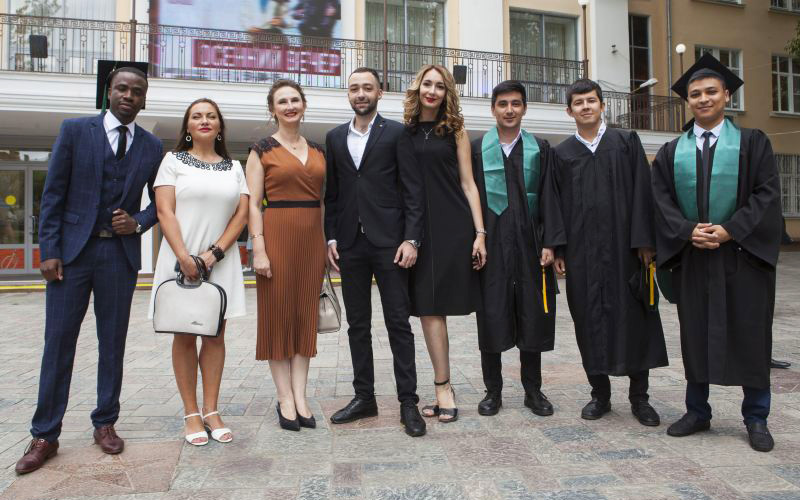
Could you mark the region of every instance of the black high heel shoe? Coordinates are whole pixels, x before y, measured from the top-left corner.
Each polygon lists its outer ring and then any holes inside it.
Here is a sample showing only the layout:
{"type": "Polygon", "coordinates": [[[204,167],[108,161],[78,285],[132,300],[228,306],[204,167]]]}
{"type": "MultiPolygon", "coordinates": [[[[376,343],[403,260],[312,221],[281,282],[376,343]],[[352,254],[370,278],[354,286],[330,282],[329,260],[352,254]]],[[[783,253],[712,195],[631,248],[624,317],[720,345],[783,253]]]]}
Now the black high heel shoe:
{"type": "Polygon", "coordinates": [[[280,427],[285,430],[296,431],[300,431],[301,427],[301,422],[299,418],[299,414],[297,414],[296,418],[293,420],[288,419],[283,416],[280,409],[280,403],[277,403],[277,411],[279,423],[280,427]]]}
{"type": "MultiPolygon", "coordinates": [[[[428,417],[438,417],[438,420],[442,423],[448,423],[456,421],[458,418],[458,407],[450,408],[442,408],[437,404],[435,405],[430,405],[423,407],[422,412],[423,416],[428,417]]],[[[438,382],[434,381],[434,386],[442,386],[450,384],[450,380],[449,379],[443,382],[438,382]]],[[[451,384],[450,389],[453,395],[454,403],[455,401],[455,392],[451,384]]]]}
{"type": "Polygon", "coordinates": [[[297,413],[300,426],[303,427],[312,429],[316,428],[316,422],[315,418],[313,414],[309,417],[305,417],[297,413]]]}

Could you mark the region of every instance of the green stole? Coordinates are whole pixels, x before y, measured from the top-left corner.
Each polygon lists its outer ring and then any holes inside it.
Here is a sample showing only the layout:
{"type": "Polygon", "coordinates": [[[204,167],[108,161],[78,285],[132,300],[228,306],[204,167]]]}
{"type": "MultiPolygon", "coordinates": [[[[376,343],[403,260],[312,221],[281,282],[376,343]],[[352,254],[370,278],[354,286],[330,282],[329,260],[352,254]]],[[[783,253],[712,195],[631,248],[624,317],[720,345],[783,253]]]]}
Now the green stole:
{"type": "MultiPolygon", "coordinates": [[[[736,208],[739,168],[739,159],[741,131],[726,117],[714,152],[708,200],[708,222],[718,224],[729,220],[736,208]]],[[[674,161],[674,172],[675,186],[679,205],[684,216],[691,221],[700,222],[697,201],[697,152],[696,139],[692,128],[680,136],[677,146],[674,161]]]]}
{"type": "MultiPolygon", "coordinates": [[[[483,136],[481,152],[488,208],[498,216],[508,207],[508,197],[505,173],[503,151],[500,145],[497,127],[493,127],[483,136]]],[[[528,132],[521,130],[521,138],[523,145],[523,174],[529,214],[534,217],[538,217],[538,205],[537,201],[540,173],[540,151],[536,139],[528,132]]]]}

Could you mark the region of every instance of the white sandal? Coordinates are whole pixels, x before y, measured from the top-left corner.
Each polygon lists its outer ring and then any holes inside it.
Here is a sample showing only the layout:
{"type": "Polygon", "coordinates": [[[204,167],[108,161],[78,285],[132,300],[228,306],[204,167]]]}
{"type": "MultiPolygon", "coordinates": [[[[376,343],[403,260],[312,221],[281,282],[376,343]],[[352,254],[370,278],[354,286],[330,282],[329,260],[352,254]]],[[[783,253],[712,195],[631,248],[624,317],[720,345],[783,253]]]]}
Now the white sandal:
{"type": "Polygon", "coordinates": [[[203,422],[205,426],[206,430],[215,441],[222,443],[228,443],[233,440],[232,433],[230,429],[226,427],[221,428],[212,430],[209,425],[205,423],[205,418],[212,415],[219,415],[219,411],[214,411],[209,413],[202,416],[203,422]],[[221,437],[230,433],[231,437],[225,440],[221,439],[221,437]]]}
{"type": "MultiPolygon", "coordinates": [[[[209,441],[207,432],[204,430],[202,431],[186,435],[185,436],[185,440],[190,444],[194,446],[202,446],[207,445],[209,441]],[[200,442],[193,442],[197,439],[205,439],[200,442]]],[[[201,413],[192,413],[183,417],[184,421],[189,418],[196,416],[200,416],[202,420],[203,417],[201,413]]]]}

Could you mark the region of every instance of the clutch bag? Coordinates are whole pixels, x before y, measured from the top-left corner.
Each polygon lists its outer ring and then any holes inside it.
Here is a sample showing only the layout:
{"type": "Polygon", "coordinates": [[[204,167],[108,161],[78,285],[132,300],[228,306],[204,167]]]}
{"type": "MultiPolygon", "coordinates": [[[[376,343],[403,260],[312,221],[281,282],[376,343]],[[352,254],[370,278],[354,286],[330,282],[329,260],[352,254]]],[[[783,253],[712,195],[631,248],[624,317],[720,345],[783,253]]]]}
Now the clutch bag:
{"type": "Polygon", "coordinates": [[[326,271],[324,276],[319,298],[318,327],[318,333],[322,334],[327,333],[335,333],[339,331],[341,327],[341,307],[336,293],[331,283],[329,271],[326,266],[326,271]]]}
{"type": "Polygon", "coordinates": [[[209,274],[202,260],[196,256],[192,256],[200,274],[200,279],[196,282],[188,282],[180,269],[180,265],[176,263],[177,276],[160,284],[155,292],[153,319],[154,330],[158,333],[185,334],[208,337],[217,337],[221,333],[227,306],[227,299],[225,291],[222,287],[208,280],[209,274]]]}

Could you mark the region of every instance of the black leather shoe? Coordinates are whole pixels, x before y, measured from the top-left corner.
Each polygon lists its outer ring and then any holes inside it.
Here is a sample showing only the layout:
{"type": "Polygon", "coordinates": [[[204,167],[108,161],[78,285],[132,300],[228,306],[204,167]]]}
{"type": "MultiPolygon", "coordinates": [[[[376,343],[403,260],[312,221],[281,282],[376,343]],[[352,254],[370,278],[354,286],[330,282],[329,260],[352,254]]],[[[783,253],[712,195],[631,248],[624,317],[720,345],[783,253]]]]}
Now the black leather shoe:
{"type": "Polygon", "coordinates": [[[772,450],[774,446],[774,441],[769,431],[766,423],[760,422],[755,422],[746,425],[751,448],[760,452],[768,452],[772,450]]]}
{"type": "Polygon", "coordinates": [[[301,425],[299,418],[299,414],[296,414],[295,419],[291,420],[283,416],[280,409],[280,403],[277,403],[276,409],[277,411],[279,424],[282,429],[292,431],[300,431],[301,425]]]}
{"type": "Polygon", "coordinates": [[[485,416],[491,416],[497,414],[502,406],[502,397],[500,392],[488,392],[478,406],[478,414],[485,416]]]}
{"type": "Polygon", "coordinates": [[[316,428],[316,422],[315,418],[313,414],[309,417],[304,417],[298,413],[297,417],[300,425],[302,427],[313,429],[316,428]]]}
{"type": "Polygon", "coordinates": [[[600,418],[611,410],[611,406],[610,401],[604,401],[597,398],[593,398],[590,402],[586,404],[581,413],[581,418],[589,420],[596,420],[600,418]]]}
{"type": "Polygon", "coordinates": [[[776,360],[772,357],[770,363],[770,368],[779,369],[787,369],[791,366],[790,362],[776,360]]]}
{"type": "Polygon", "coordinates": [[[401,404],[401,422],[405,427],[406,434],[412,437],[416,437],[423,436],[426,432],[426,425],[415,403],[401,404]]]}
{"type": "Polygon", "coordinates": [[[710,420],[701,420],[695,413],[687,413],[670,426],[667,430],[667,434],[674,437],[683,437],[702,431],[706,431],[710,429],[710,420]]]}
{"type": "Polygon", "coordinates": [[[660,417],[653,407],[646,401],[636,402],[631,404],[631,412],[638,420],[640,424],[647,426],[660,426],[660,417]]]}
{"type": "Polygon", "coordinates": [[[378,416],[378,410],[377,403],[374,398],[367,400],[355,397],[346,406],[335,413],[331,416],[330,421],[335,424],[341,424],[350,422],[364,418],[378,416]]]}
{"type": "Polygon", "coordinates": [[[552,405],[541,391],[538,390],[530,394],[526,393],[524,400],[524,405],[532,410],[533,413],[540,416],[548,416],[553,415],[554,411],[552,405]]]}

